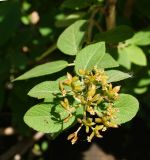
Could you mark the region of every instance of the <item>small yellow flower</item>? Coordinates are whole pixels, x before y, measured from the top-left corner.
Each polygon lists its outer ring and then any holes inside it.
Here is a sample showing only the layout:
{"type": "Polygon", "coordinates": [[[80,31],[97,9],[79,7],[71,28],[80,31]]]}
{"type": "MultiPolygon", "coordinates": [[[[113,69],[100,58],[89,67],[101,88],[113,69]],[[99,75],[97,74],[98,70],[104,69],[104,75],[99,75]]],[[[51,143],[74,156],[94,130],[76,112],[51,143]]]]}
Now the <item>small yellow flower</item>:
{"type": "Polygon", "coordinates": [[[63,96],[74,98],[75,106],[70,105],[68,99],[64,97],[64,100],[60,102],[63,108],[68,112],[68,116],[64,119],[64,122],[67,122],[73,115],[73,114],[78,108],[83,110],[83,115],[81,114],[83,117],[77,119],[77,121],[80,125],[80,126],[77,131],[73,133],[68,136],[68,140],[71,140],[72,145],[73,144],[78,140],[78,135],[77,135],[82,126],[85,126],[85,132],[91,135],[87,136],[87,142],[91,142],[94,137],[102,138],[101,132],[105,131],[109,128],[115,128],[119,126],[115,123],[116,116],[118,111],[119,110],[114,107],[114,103],[119,97],[120,86],[113,87],[111,83],[107,83],[108,77],[103,69],[99,69],[95,66],[92,71],[79,70],[79,74],[82,76],[73,76],[69,73],[67,73],[67,79],[62,82],[59,83],[59,87],[61,92],[63,96]],[[91,133],[89,132],[92,131],[91,133]]]}

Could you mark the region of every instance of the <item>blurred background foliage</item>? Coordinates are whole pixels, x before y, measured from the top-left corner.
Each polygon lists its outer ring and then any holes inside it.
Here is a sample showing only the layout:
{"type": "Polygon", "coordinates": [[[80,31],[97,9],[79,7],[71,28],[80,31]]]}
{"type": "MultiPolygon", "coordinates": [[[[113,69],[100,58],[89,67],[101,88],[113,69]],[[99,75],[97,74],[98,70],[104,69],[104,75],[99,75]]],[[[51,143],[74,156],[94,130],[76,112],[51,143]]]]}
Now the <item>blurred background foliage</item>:
{"type": "MultiPolygon", "coordinates": [[[[95,16],[95,20],[99,27],[93,29],[92,41],[106,41],[108,52],[117,60],[120,65],[120,69],[131,74],[132,78],[122,83],[122,90],[126,93],[131,93],[139,99],[140,103],[140,110],[136,118],[144,125],[149,132],[150,130],[150,107],[149,103],[150,95],[149,91],[150,85],[150,17],[150,0],[118,0],[116,4],[116,27],[107,31],[107,25],[105,19],[105,15],[103,10],[107,7],[107,1],[101,0],[65,0],[61,1],[47,0],[38,1],[32,0],[10,0],[8,1],[0,2],[0,127],[13,126],[20,136],[31,136],[31,130],[23,123],[23,116],[30,106],[36,103],[34,99],[28,97],[27,92],[36,84],[46,79],[55,79],[59,77],[59,73],[44,77],[45,78],[37,78],[25,81],[21,81],[12,83],[11,81],[15,78],[36,65],[57,59],[64,59],[70,62],[73,58],[62,54],[56,47],[56,41],[61,32],[68,26],[77,20],[82,19],[90,19],[92,12],[92,7],[101,6],[102,12],[95,16]]],[[[133,125],[135,125],[136,120],[123,126],[127,130],[133,125]]],[[[45,141],[41,143],[44,148],[48,144],[45,141]]],[[[38,146],[34,146],[35,151],[38,148],[38,146]]]]}

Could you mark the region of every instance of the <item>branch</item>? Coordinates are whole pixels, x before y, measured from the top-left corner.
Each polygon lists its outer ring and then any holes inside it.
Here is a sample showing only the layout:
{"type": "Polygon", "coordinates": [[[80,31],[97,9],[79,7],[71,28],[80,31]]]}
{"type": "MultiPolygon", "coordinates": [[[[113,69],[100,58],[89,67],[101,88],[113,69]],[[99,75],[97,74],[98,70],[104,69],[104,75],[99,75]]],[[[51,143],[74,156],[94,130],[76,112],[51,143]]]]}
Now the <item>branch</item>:
{"type": "Polygon", "coordinates": [[[54,44],[48,48],[41,56],[36,58],[36,61],[40,61],[41,60],[50,54],[57,49],[57,45],[55,44],[54,44]]]}
{"type": "Polygon", "coordinates": [[[115,27],[116,25],[116,6],[117,0],[106,0],[106,5],[105,14],[106,24],[107,30],[109,30],[115,27]]]}
{"type": "Polygon", "coordinates": [[[99,8],[94,8],[90,18],[89,21],[89,23],[87,33],[87,43],[90,43],[92,39],[92,34],[93,28],[95,21],[94,23],[94,18],[99,10],[99,8]]]}

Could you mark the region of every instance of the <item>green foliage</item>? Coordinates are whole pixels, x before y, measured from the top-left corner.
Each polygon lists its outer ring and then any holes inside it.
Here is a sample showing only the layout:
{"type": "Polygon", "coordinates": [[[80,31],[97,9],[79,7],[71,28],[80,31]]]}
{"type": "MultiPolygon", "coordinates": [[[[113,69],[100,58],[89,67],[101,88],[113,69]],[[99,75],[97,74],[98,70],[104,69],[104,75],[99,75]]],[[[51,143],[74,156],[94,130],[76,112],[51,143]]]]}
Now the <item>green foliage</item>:
{"type": "Polygon", "coordinates": [[[20,76],[16,79],[14,80],[23,80],[36,77],[47,75],[58,72],[67,67],[68,65],[69,64],[65,61],[61,60],[62,61],[58,61],[46,63],[35,67],[29,71],[20,76]]]}
{"type": "Polygon", "coordinates": [[[131,61],[129,59],[128,55],[126,51],[126,49],[122,48],[118,48],[118,60],[119,64],[128,69],[131,69],[131,61]]]}
{"type": "Polygon", "coordinates": [[[114,82],[120,81],[131,77],[132,76],[127,73],[122,72],[118,70],[108,70],[110,71],[106,71],[106,75],[109,77],[108,81],[109,83],[114,82]]]}
{"type": "Polygon", "coordinates": [[[24,120],[29,126],[38,131],[46,133],[50,133],[61,132],[59,131],[63,130],[72,125],[75,119],[75,117],[72,117],[68,122],[64,123],[63,120],[68,114],[60,105],[56,105],[54,109],[53,106],[55,104],[46,103],[42,103],[35,106],[34,106],[28,110],[24,117],[24,120]]]}
{"type": "Polygon", "coordinates": [[[79,51],[81,49],[84,36],[85,35],[84,28],[83,28],[86,22],[87,21],[81,20],[80,20],[76,22],[67,28],[60,36],[57,43],[58,48],[64,53],[70,55],[76,55],[79,51]]]}
{"type": "Polygon", "coordinates": [[[115,107],[119,109],[119,112],[117,113],[116,114],[117,119],[116,120],[117,123],[120,124],[130,121],[136,114],[137,113],[139,108],[138,107],[139,105],[137,99],[130,95],[125,94],[121,94],[120,97],[120,98],[117,102],[116,100],[115,107]]]}
{"type": "Polygon", "coordinates": [[[104,41],[108,43],[118,43],[126,40],[133,36],[134,33],[133,32],[132,28],[128,27],[130,26],[120,25],[122,26],[118,26],[108,31],[100,33],[95,36],[95,40],[100,41],[104,41]]]}
{"type": "Polygon", "coordinates": [[[113,58],[110,54],[106,53],[102,58],[97,65],[99,69],[100,68],[110,68],[119,67],[119,63],[113,59],[113,58]]]}
{"type": "Polygon", "coordinates": [[[132,45],[130,45],[121,49],[120,50],[120,54],[126,54],[127,58],[127,59],[128,62],[126,62],[128,67],[130,65],[130,61],[131,62],[138,65],[142,66],[146,66],[147,62],[146,57],[143,51],[139,47],[132,45]]]}
{"type": "MultiPolygon", "coordinates": [[[[68,128],[74,126],[83,115],[84,107],[76,108],[76,112],[72,112],[72,116],[67,122],[63,121],[71,114],[67,110],[62,107],[61,102],[65,97],[65,92],[62,96],[62,91],[67,90],[71,90],[74,84],[78,88],[83,82],[83,72],[86,72],[95,74],[95,68],[100,69],[102,74],[104,73],[107,78],[108,85],[106,88],[112,93],[118,94],[119,87],[111,87],[111,82],[112,85],[121,83],[119,81],[124,80],[124,82],[121,82],[122,91],[128,94],[119,94],[120,98],[113,102],[114,108],[118,108],[119,112],[115,110],[117,119],[114,122],[118,125],[131,120],[137,113],[139,104],[135,98],[131,94],[138,98],[144,97],[141,104],[149,104],[144,102],[149,100],[148,96],[150,83],[149,59],[150,47],[150,37],[149,20],[150,16],[149,7],[149,2],[146,0],[137,0],[133,5],[134,10],[130,13],[124,11],[127,2],[117,1],[115,24],[112,26],[108,26],[108,2],[104,0],[75,0],[53,1],[44,0],[40,1],[13,0],[9,1],[0,2],[0,44],[1,48],[0,53],[1,58],[0,61],[1,66],[0,69],[0,109],[5,111],[5,105],[12,111],[12,121],[14,126],[22,133],[27,135],[28,131],[23,122],[23,115],[25,114],[24,119],[25,123],[33,129],[47,133],[51,133],[55,136],[68,128]],[[66,71],[79,78],[72,86],[61,86],[60,83],[68,79],[66,71]],[[39,104],[28,96],[36,98],[43,102],[39,104]],[[18,82],[18,80],[27,80],[31,80],[18,82]],[[17,78],[15,78],[22,73],[25,73],[17,78]],[[133,78],[129,73],[133,73],[133,78]],[[37,22],[33,21],[38,18],[37,22]]],[[[97,109],[100,115],[108,111],[108,102],[101,103],[97,109]]],[[[70,92],[67,97],[71,106],[75,106],[79,103],[79,97],[74,100],[74,96],[70,92]]],[[[103,89],[100,89],[97,94],[102,94],[103,89]]],[[[83,93],[87,96],[86,89],[81,93],[83,93]]],[[[99,90],[101,85],[97,84],[99,90]]]]}
{"type": "Polygon", "coordinates": [[[150,43],[150,31],[140,31],[142,32],[137,32],[132,38],[126,41],[127,44],[130,44],[142,46],[149,45],[150,43]]]}
{"type": "Polygon", "coordinates": [[[60,91],[58,85],[58,81],[45,81],[37,85],[28,92],[28,95],[32,97],[33,97],[40,99],[45,98],[49,98],[53,95],[51,94],[56,94],[60,93],[60,91]]]}
{"type": "Polygon", "coordinates": [[[103,42],[97,42],[99,43],[92,44],[88,46],[87,46],[80,51],[76,57],[75,64],[75,68],[77,74],[79,70],[80,69],[86,70],[90,71],[93,67],[93,66],[97,66],[105,54],[105,43],[103,42]]]}
{"type": "MultiPolygon", "coordinates": [[[[108,54],[105,54],[106,47],[104,42],[100,42],[88,45],[79,51],[75,59],[75,71],[83,78],[81,82],[78,76],[73,77],[67,72],[67,80],[62,76],[59,80],[53,81],[45,81],[37,85],[29,91],[28,95],[40,99],[45,99],[43,103],[37,105],[28,110],[24,117],[24,120],[27,125],[36,130],[46,133],[60,133],[64,130],[70,127],[77,122],[77,117],[79,122],[87,128],[91,127],[98,121],[92,122],[90,119],[93,117],[84,117],[89,112],[92,116],[96,114],[100,120],[101,126],[105,126],[100,129],[104,130],[109,127],[115,127],[119,124],[127,122],[135,116],[138,109],[138,101],[133,97],[129,95],[124,94],[119,96],[118,92],[120,89],[119,85],[113,88],[111,82],[116,82],[130,77],[130,75],[122,72],[118,70],[109,70],[105,72],[102,70],[100,70],[96,67],[102,66],[103,68],[116,67],[118,66],[117,62],[108,54]],[[107,114],[112,114],[110,119],[106,119],[107,114]],[[99,86],[101,86],[100,90],[96,91],[99,86]],[[116,118],[117,119],[112,118],[114,113],[116,118]],[[70,96],[74,97],[74,101],[72,100],[70,96]],[[87,106],[90,102],[91,106],[87,106]],[[83,119],[79,119],[79,117],[83,117],[83,119]],[[90,127],[88,123],[92,123],[90,127]],[[98,104],[93,105],[94,102],[98,104]],[[106,107],[102,108],[104,104],[106,107]],[[115,110],[117,107],[119,111],[115,110]],[[107,120],[105,120],[104,122],[103,118],[107,120]],[[128,103],[125,102],[128,100],[128,103]],[[95,107],[97,108],[95,111],[95,107]]],[[[66,67],[67,62],[63,61],[55,61],[53,62],[44,64],[36,67],[26,73],[18,78],[18,80],[42,76],[56,72],[66,67]],[[52,69],[47,71],[47,67],[48,68],[52,69]]],[[[76,131],[71,137],[73,138],[68,137],[69,141],[71,139],[72,144],[76,143],[77,138],[76,131]]],[[[92,140],[92,137],[86,137],[89,142],[92,140]]],[[[93,131],[98,129],[100,126],[96,125],[93,131]]],[[[64,32],[63,35],[65,37],[69,34],[64,32]]],[[[94,136],[99,137],[100,135],[99,133],[94,136]]],[[[80,126],[77,131],[77,133],[80,129],[80,126]]],[[[68,66],[72,66],[69,63],[68,66]]]]}

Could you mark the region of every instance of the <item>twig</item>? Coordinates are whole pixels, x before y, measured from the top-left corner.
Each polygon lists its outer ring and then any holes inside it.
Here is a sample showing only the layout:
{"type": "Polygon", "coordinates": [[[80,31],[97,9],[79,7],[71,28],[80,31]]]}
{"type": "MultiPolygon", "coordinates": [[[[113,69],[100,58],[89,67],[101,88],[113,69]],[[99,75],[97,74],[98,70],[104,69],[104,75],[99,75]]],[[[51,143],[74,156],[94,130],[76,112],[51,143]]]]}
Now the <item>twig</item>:
{"type": "Polygon", "coordinates": [[[30,147],[32,147],[33,144],[39,140],[44,136],[44,133],[38,132],[31,138],[33,139],[25,139],[21,141],[20,141],[15,145],[12,147],[6,152],[1,156],[0,155],[0,160],[9,160],[13,158],[11,157],[20,157],[27,152],[30,147]]]}
{"type": "Polygon", "coordinates": [[[106,3],[105,15],[106,23],[107,30],[109,30],[115,27],[116,23],[116,6],[117,0],[107,0],[106,3]]]}
{"type": "Polygon", "coordinates": [[[57,45],[55,44],[54,44],[48,48],[41,56],[36,58],[36,61],[39,61],[43,59],[44,58],[57,49],[57,45]]]}
{"type": "Polygon", "coordinates": [[[103,32],[103,30],[101,26],[99,25],[97,21],[94,21],[94,25],[96,26],[99,31],[99,32],[103,32]]]}
{"type": "Polygon", "coordinates": [[[90,18],[89,21],[88,29],[87,34],[87,43],[90,43],[92,38],[92,32],[94,24],[94,18],[99,10],[99,8],[94,8],[90,18]]]}
{"type": "Polygon", "coordinates": [[[134,4],[134,0],[127,0],[124,8],[124,14],[123,12],[124,17],[126,17],[128,19],[131,17],[133,9],[134,4]]]}

